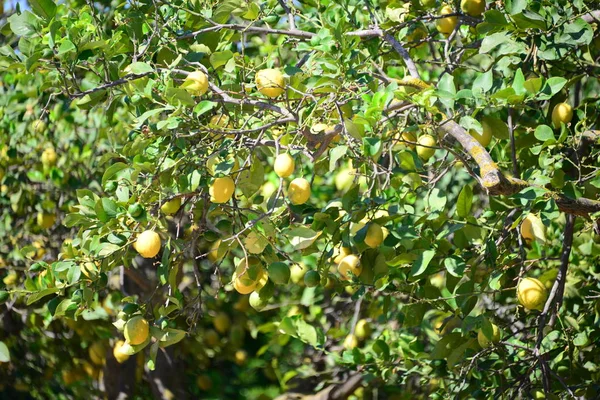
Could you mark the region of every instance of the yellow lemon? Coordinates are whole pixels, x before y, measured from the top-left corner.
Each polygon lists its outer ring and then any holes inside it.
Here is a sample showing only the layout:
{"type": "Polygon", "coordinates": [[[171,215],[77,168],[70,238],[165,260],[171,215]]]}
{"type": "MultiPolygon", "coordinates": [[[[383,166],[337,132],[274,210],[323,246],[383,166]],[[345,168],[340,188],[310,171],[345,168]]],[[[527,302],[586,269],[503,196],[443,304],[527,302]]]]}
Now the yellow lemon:
{"type": "Polygon", "coordinates": [[[344,340],[343,345],[345,349],[350,350],[357,347],[358,345],[358,340],[356,336],[352,334],[348,334],[344,340]]]}
{"type": "Polygon", "coordinates": [[[491,340],[486,337],[482,330],[479,330],[477,337],[478,342],[481,347],[485,348],[489,347],[492,343],[496,343],[500,341],[500,331],[497,325],[493,324],[492,323],[492,328],[493,332],[491,340]]]}
{"type": "Polygon", "coordinates": [[[122,352],[121,350],[122,348],[125,344],[125,342],[121,340],[120,340],[115,343],[115,345],[113,349],[113,354],[118,363],[124,363],[129,357],[129,355],[122,352]]]}
{"type": "Polygon", "coordinates": [[[255,82],[260,93],[268,97],[273,98],[277,97],[283,93],[285,88],[285,83],[284,78],[282,74],[279,70],[275,69],[264,69],[257,72],[255,78],[255,82]]]}
{"type": "Polygon", "coordinates": [[[342,247],[341,245],[336,247],[335,246],[332,257],[332,261],[337,265],[340,263],[343,258],[351,254],[351,249],[347,247],[342,247]]]}
{"type": "Polygon", "coordinates": [[[517,296],[519,303],[529,310],[537,309],[538,310],[542,310],[547,298],[547,290],[542,282],[535,278],[523,278],[519,283],[517,287],[517,296]]]}
{"type": "MultiPolygon", "coordinates": [[[[448,16],[450,17],[441,18],[436,20],[436,26],[437,30],[447,36],[449,36],[454,30],[457,24],[458,20],[456,16],[448,16]]],[[[455,13],[454,12],[451,6],[445,4],[440,10],[439,16],[441,16],[455,13]]]]}
{"type": "Polygon", "coordinates": [[[200,96],[206,93],[208,89],[208,79],[205,73],[201,71],[194,71],[189,74],[184,81],[181,87],[188,91],[192,95],[200,96]]]}
{"type": "Polygon", "coordinates": [[[481,134],[479,134],[476,130],[470,129],[472,130],[469,130],[470,135],[476,139],[483,147],[487,147],[490,143],[492,138],[492,130],[490,125],[484,121],[481,123],[483,130],[481,134]]]}
{"type": "Polygon", "coordinates": [[[247,352],[244,350],[237,350],[234,355],[235,363],[238,365],[244,365],[247,359],[247,352]]]}
{"type": "Polygon", "coordinates": [[[37,215],[37,223],[40,227],[44,229],[48,229],[54,225],[56,218],[57,217],[53,214],[41,212],[40,211],[37,215]]]}
{"type": "Polygon", "coordinates": [[[106,351],[103,342],[97,341],[92,344],[88,349],[89,358],[94,364],[98,365],[102,365],[105,363],[106,351]]]}
{"type": "Polygon", "coordinates": [[[277,156],[274,163],[274,170],[277,175],[282,178],[289,177],[293,173],[295,168],[295,164],[294,160],[288,153],[284,153],[277,156]]]}
{"type": "Polygon", "coordinates": [[[306,179],[302,178],[296,178],[289,183],[288,190],[288,197],[291,203],[295,205],[300,205],[306,203],[309,199],[311,194],[311,190],[310,183],[306,179]]]}
{"type": "Polygon", "coordinates": [[[181,197],[177,197],[173,199],[164,203],[160,208],[163,213],[168,215],[175,214],[179,209],[181,205],[181,197]]]}
{"type": "Polygon", "coordinates": [[[235,184],[232,178],[228,177],[223,177],[221,178],[216,178],[211,186],[210,185],[209,191],[211,198],[212,203],[225,203],[229,201],[232,197],[235,190],[235,184]]]}
{"type": "Polygon", "coordinates": [[[537,215],[529,213],[524,219],[521,224],[520,229],[521,234],[527,243],[537,240],[541,242],[545,242],[545,227],[540,219],[537,215]]]}
{"type": "Polygon", "coordinates": [[[222,312],[216,315],[213,319],[213,325],[216,330],[220,333],[222,334],[226,333],[229,329],[231,323],[230,319],[228,315],[222,312]]]}
{"type": "Polygon", "coordinates": [[[44,166],[52,166],[56,164],[57,158],[57,154],[53,148],[48,148],[43,151],[43,152],[41,156],[41,161],[44,166]]]}
{"type": "Polygon", "coordinates": [[[152,258],[156,256],[160,250],[161,244],[161,240],[158,234],[151,230],[146,230],[140,234],[137,238],[134,246],[137,251],[142,257],[147,258],[152,258]]]}
{"type": "Polygon", "coordinates": [[[354,334],[358,339],[363,340],[371,335],[371,327],[368,321],[364,319],[362,319],[358,321],[356,325],[354,334]]]}
{"type": "Polygon", "coordinates": [[[244,240],[244,244],[248,252],[252,254],[258,254],[262,253],[268,244],[268,241],[260,234],[254,231],[251,231],[244,240]]]}
{"type": "Polygon", "coordinates": [[[357,277],[361,275],[362,269],[361,263],[359,258],[356,255],[352,254],[343,258],[338,265],[338,271],[344,279],[350,279],[350,272],[357,277]]]}
{"type": "Polygon", "coordinates": [[[375,223],[370,223],[367,229],[366,235],[364,241],[368,246],[372,248],[376,248],[380,246],[383,241],[384,237],[382,228],[379,224],[375,223]]]}
{"type": "Polygon", "coordinates": [[[461,7],[462,11],[469,15],[474,17],[478,17],[482,15],[485,9],[486,4],[485,0],[461,0],[461,7]]]}
{"type": "Polygon", "coordinates": [[[567,103],[558,103],[554,108],[552,114],[552,121],[555,128],[560,128],[561,123],[567,124],[572,120],[573,114],[573,110],[571,106],[567,103]]]}
{"type": "Polygon", "coordinates": [[[214,127],[230,129],[234,128],[230,121],[230,117],[224,114],[217,114],[213,116],[212,116],[209,123],[209,126],[214,127]]]}
{"type": "Polygon", "coordinates": [[[204,375],[199,375],[196,380],[196,385],[197,383],[198,388],[204,391],[209,391],[212,387],[212,382],[210,378],[208,376],[204,375]]]}
{"type": "Polygon", "coordinates": [[[436,145],[436,140],[433,136],[425,134],[419,137],[418,142],[421,146],[417,146],[416,149],[418,156],[426,162],[433,156],[436,150],[435,148],[430,148],[436,145]],[[431,146],[429,147],[422,147],[424,146],[431,146]]]}
{"type": "Polygon", "coordinates": [[[125,326],[124,331],[124,335],[127,342],[132,345],[138,345],[144,343],[147,339],[149,335],[149,322],[142,317],[138,315],[128,320],[125,326]]]}

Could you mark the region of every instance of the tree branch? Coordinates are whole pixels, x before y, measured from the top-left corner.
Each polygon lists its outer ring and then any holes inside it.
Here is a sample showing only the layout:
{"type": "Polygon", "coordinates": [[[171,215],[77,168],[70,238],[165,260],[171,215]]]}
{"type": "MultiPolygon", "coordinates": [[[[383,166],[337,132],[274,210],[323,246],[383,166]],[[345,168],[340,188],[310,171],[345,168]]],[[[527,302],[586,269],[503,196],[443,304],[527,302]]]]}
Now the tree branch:
{"type": "Polygon", "coordinates": [[[210,32],[219,31],[224,29],[247,32],[282,35],[305,39],[310,39],[316,35],[315,33],[294,29],[286,30],[261,27],[248,26],[239,24],[216,24],[216,25],[201,29],[197,31],[179,36],[175,39],[180,40],[193,39],[199,35],[210,32]]]}

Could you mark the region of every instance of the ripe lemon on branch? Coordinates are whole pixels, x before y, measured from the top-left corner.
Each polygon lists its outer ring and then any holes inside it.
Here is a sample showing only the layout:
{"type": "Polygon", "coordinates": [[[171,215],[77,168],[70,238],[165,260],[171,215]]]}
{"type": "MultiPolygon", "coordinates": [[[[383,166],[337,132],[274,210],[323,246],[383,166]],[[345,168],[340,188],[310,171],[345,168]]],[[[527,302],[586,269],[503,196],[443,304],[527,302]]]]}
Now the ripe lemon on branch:
{"type": "Polygon", "coordinates": [[[567,124],[572,120],[573,114],[573,110],[571,106],[567,103],[558,103],[554,108],[552,114],[552,121],[555,128],[560,128],[562,123],[567,124]]]}
{"type": "Polygon", "coordinates": [[[490,340],[483,332],[483,330],[479,330],[477,337],[478,342],[481,347],[485,348],[489,347],[492,343],[496,343],[500,341],[500,331],[497,325],[491,323],[492,327],[492,337],[490,340]]]}
{"type": "Polygon", "coordinates": [[[547,291],[543,283],[539,280],[535,278],[524,278],[519,283],[517,287],[517,296],[519,303],[529,310],[542,310],[548,296],[547,291]]]}
{"type": "Polygon", "coordinates": [[[208,89],[208,79],[205,73],[201,71],[194,71],[189,74],[184,81],[181,87],[186,90],[193,95],[200,96],[206,93],[208,89]]]}
{"type": "Polygon", "coordinates": [[[285,86],[285,82],[284,78],[282,74],[279,70],[275,69],[264,69],[257,72],[255,78],[255,82],[260,93],[268,97],[273,98],[277,97],[283,93],[285,86]]]}
{"type": "Polygon", "coordinates": [[[149,335],[149,322],[142,317],[138,315],[128,320],[125,326],[124,331],[124,335],[127,342],[132,345],[138,345],[144,343],[147,339],[149,335]]]}
{"type": "Polygon", "coordinates": [[[145,258],[152,258],[156,256],[160,250],[161,244],[161,240],[159,236],[156,232],[150,230],[146,230],[139,235],[135,243],[134,247],[141,256],[145,258]]]}
{"type": "Polygon", "coordinates": [[[352,254],[343,258],[338,265],[338,272],[342,275],[343,279],[348,280],[351,278],[350,273],[357,277],[361,274],[362,270],[362,266],[357,255],[352,254]]]}
{"type": "Polygon", "coordinates": [[[160,208],[163,213],[168,215],[175,214],[179,209],[181,205],[181,199],[182,198],[178,197],[164,203],[160,208]]]}
{"type": "Polygon", "coordinates": [[[311,190],[310,183],[304,178],[296,178],[289,184],[288,189],[288,197],[291,203],[295,205],[300,205],[306,203],[309,199],[311,194],[311,190]]]}
{"type": "Polygon", "coordinates": [[[282,178],[289,177],[293,173],[295,168],[295,164],[294,160],[288,153],[284,153],[277,156],[274,162],[274,170],[277,175],[282,178]]]}
{"type": "MultiPolygon", "coordinates": [[[[453,32],[456,27],[458,20],[456,16],[451,16],[442,18],[436,20],[436,26],[437,30],[446,36],[448,36],[453,32]]],[[[455,13],[450,5],[444,5],[440,10],[439,15],[442,16],[455,13]]]]}
{"type": "Polygon", "coordinates": [[[211,202],[216,203],[225,203],[229,201],[232,197],[235,190],[235,184],[232,178],[228,177],[223,177],[219,178],[216,178],[210,187],[209,191],[211,198],[211,202]]]}

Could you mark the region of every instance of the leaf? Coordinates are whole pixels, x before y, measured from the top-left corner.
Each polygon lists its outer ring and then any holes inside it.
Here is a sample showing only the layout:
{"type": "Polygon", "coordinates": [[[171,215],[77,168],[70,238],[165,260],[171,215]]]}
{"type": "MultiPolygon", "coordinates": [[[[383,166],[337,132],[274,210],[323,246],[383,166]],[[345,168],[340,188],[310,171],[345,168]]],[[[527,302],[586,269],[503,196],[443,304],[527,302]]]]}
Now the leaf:
{"type": "Polygon", "coordinates": [[[445,267],[449,274],[455,277],[460,278],[462,277],[465,269],[466,265],[465,261],[461,258],[457,256],[450,256],[444,260],[445,267]]]}
{"type": "Polygon", "coordinates": [[[516,94],[521,95],[519,94],[524,94],[526,91],[524,87],[524,85],[525,79],[522,71],[520,68],[516,71],[512,86],[515,91],[516,94]]]}
{"type": "Polygon", "coordinates": [[[58,55],[62,55],[69,52],[74,51],[76,50],[76,46],[69,40],[67,39],[63,39],[65,40],[62,40],[57,52],[58,55]]]}
{"type": "Polygon", "coordinates": [[[48,288],[32,294],[28,296],[26,304],[28,306],[49,295],[59,292],[61,290],[58,288],[54,287],[52,288],[48,288]]]}
{"type": "Polygon", "coordinates": [[[63,316],[67,315],[70,312],[72,312],[77,309],[78,305],[77,303],[70,299],[63,299],[57,307],[54,313],[54,317],[63,316]]]}
{"type": "Polygon", "coordinates": [[[507,32],[499,32],[485,37],[482,42],[479,50],[480,54],[484,54],[489,52],[498,46],[511,40],[510,34],[507,32]]]}
{"type": "Polygon", "coordinates": [[[434,212],[443,210],[447,202],[447,198],[438,188],[434,188],[430,193],[427,199],[427,202],[431,211],[434,212]]]}
{"type": "Polygon", "coordinates": [[[439,99],[441,103],[449,109],[453,109],[455,103],[456,87],[454,81],[454,75],[446,73],[441,77],[437,87],[439,91],[440,90],[449,93],[452,97],[440,97],[439,99]]]}
{"type": "Polygon", "coordinates": [[[223,65],[224,65],[233,57],[233,53],[229,50],[224,51],[212,53],[210,56],[210,62],[214,69],[216,69],[223,65]]]}
{"type": "Polygon", "coordinates": [[[547,125],[539,125],[535,130],[534,135],[538,140],[542,141],[555,140],[554,132],[553,131],[551,127],[547,125]]]}
{"type": "Polygon", "coordinates": [[[50,20],[55,16],[56,12],[56,4],[51,0],[28,0],[29,5],[35,14],[46,20],[50,20]]]}
{"type": "Polygon", "coordinates": [[[303,319],[299,319],[296,323],[298,338],[304,342],[309,344],[316,348],[323,346],[324,340],[324,335],[313,326],[307,323],[303,319]]]}
{"type": "Polygon", "coordinates": [[[460,120],[460,124],[467,132],[471,130],[474,130],[479,133],[483,133],[483,128],[480,122],[473,118],[469,116],[463,116],[460,120]]]}
{"type": "Polygon", "coordinates": [[[509,139],[509,135],[508,126],[505,122],[497,118],[489,116],[484,116],[481,121],[482,125],[487,125],[491,128],[493,136],[498,139],[509,139]]]}
{"type": "Polygon", "coordinates": [[[482,93],[486,93],[492,88],[493,84],[493,73],[491,69],[486,72],[482,74],[480,72],[477,76],[473,84],[472,89],[475,93],[478,88],[482,93]]]}
{"type": "Polygon", "coordinates": [[[153,72],[154,70],[151,65],[148,64],[143,62],[134,62],[126,67],[124,70],[127,74],[141,74],[153,72]]]}
{"type": "Polygon", "coordinates": [[[426,250],[420,254],[417,258],[413,264],[410,275],[413,277],[417,277],[425,272],[430,262],[433,258],[435,254],[435,250],[426,250]]]}
{"type": "Polygon", "coordinates": [[[5,343],[1,341],[0,342],[0,362],[10,362],[10,355],[9,350],[5,343]]]}
{"type": "Polygon", "coordinates": [[[459,194],[457,201],[457,205],[456,210],[458,216],[462,218],[466,218],[470,213],[472,205],[473,196],[473,192],[471,186],[467,184],[463,188],[459,194]]]}
{"type": "Polygon", "coordinates": [[[402,313],[404,316],[403,327],[415,327],[420,325],[423,319],[424,315],[428,308],[427,304],[421,303],[416,303],[407,305],[402,308],[402,313]]]}
{"type": "Polygon", "coordinates": [[[320,236],[322,232],[316,232],[309,228],[305,227],[297,227],[285,231],[286,236],[296,251],[297,250],[301,250],[306,248],[313,244],[316,239],[320,236]]]}
{"type": "Polygon", "coordinates": [[[7,19],[10,24],[10,28],[15,35],[19,36],[30,37],[36,34],[38,30],[39,26],[39,20],[35,16],[35,15],[28,11],[25,11],[19,15],[16,13],[12,15],[7,19]]]}
{"type": "Polygon", "coordinates": [[[118,173],[126,168],[128,168],[128,165],[122,162],[118,162],[114,164],[107,168],[103,175],[102,180],[102,186],[105,186],[108,181],[113,179],[118,173]]]}
{"type": "Polygon", "coordinates": [[[335,147],[329,151],[330,160],[329,161],[329,172],[336,170],[336,162],[347,154],[348,147],[344,145],[340,145],[335,147]]]}
{"type": "Polygon", "coordinates": [[[552,77],[546,81],[540,93],[538,94],[537,98],[541,100],[546,100],[551,98],[563,88],[567,82],[567,79],[559,77],[552,77]]]}
{"type": "Polygon", "coordinates": [[[264,167],[262,161],[255,157],[250,167],[240,173],[236,186],[241,189],[244,196],[248,198],[252,197],[261,187],[264,181],[264,167]]]}

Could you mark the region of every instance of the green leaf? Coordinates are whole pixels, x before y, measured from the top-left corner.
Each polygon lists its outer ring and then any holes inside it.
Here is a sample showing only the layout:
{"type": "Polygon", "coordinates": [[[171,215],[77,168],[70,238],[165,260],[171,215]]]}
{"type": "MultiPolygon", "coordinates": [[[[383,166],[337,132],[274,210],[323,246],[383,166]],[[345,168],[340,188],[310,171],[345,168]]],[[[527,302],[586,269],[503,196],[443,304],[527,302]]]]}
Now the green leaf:
{"type": "Polygon", "coordinates": [[[404,317],[403,323],[403,327],[416,327],[420,325],[423,319],[424,315],[428,308],[428,305],[423,303],[417,303],[413,304],[410,304],[402,307],[402,313],[404,317]]]}
{"type": "Polygon", "coordinates": [[[134,62],[126,67],[124,70],[127,74],[140,74],[149,73],[154,71],[154,68],[150,65],[144,62],[134,62]]]}
{"type": "Polygon", "coordinates": [[[455,277],[460,278],[462,277],[465,269],[466,265],[465,261],[461,258],[457,256],[450,256],[444,260],[444,265],[449,274],[455,277]]]}
{"type": "Polygon", "coordinates": [[[458,216],[462,218],[466,218],[470,213],[472,205],[473,197],[473,192],[471,186],[467,184],[463,188],[459,194],[457,201],[457,205],[456,210],[458,216]]]}
{"type": "Polygon", "coordinates": [[[483,116],[481,123],[487,125],[491,128],[493,136],[498,139],[509,139],[509,132],[507,123],[500,119],[494,117],[488,116],[483,116]]]}
{"type": "Polygon", "coordinates": [[[4,363],[10,362],[10,355],[9,350],[5,343],[1,341],[0,342],[0,362],[6,362],[4,363]]]}
{"type": "Polygon", "coordinates": [[[551,127],[547,125],[539,125],[535,130],[534,135],[538,140],[542,141],[555,140],[554,132],[553,131],[551,127]]]}
{"type": "Polygon", "coordinates": [[[285,235],[293,246],[295,250],[301,250],[306,248],[313,244],[316,239],[320,236],[322,232],[316,232],[309,228],[305,227],[294,227],[296,228],[289,229],[285,231],[285,235]]]}
{"type": "Polygon", "coordinates": [[[26,304],[28,306],[45,297],[52,294],[59,292],[61,290],[58,288],[54,287],[52,288],[48,288],[32,294],[28,296],[26,304]]]}
{"type": "Polygon", "coordinates": [[[241,189],[243,195],[249,198],[255,194],[261,187],[264,181],[264,167],[262,161],[255,157],[254,158],[250,168],[246,169],[240,173],[236,186],[241,189]]]}
{"type": "Polygon", "coordinates": [[[552,77],[546,81],[541,91],[542,92],[538,94],[537,98],[541,100],[547,100],[551,98],[563,88],[567,82],[567,79],[559,77],[552,77]]]}
{"type": "Polygon", "coordinates": [[[435,255],[435,250],[425,250],[419,255],[413,264],[410,275],[413,277],[417,277],[425,272],[430,262],[435,255]]]}
{"type": "Polygon", "coordinates": [[[124,169],[128,168],[128,165],[122,162],[118,162],[114,164],[107,168],[103,175],[102,180],[102,186],[105,186],[108,181],[114,179],[120,171],[124,170],[124,169]]]}
{"type": "Polygon", "coordinates": [[[486,72],[477,74],[477,76],[473,84],[472,90],[476,93],[478,90],[482,93],[487,93],[492,88],[493,84],[493,73],[491,69],[486,72]]]}
{"type": "Polygon", "coordinates": [[[429,207],[430,211],[434,212],[439,211],[443,211],[445,206],[447,202],[447,198],[445,194],[437,188],[434,188],[429,194],[427,198],[427,203],[429,207]]]}
{"type": "Polygon", "coordinates": [[[544,18],[538,14],[532,11],[524,10],[523,12],[512,16],[512,18],[517,26],[518,27],[523,30],[532,29],[538,29],[544,31],[546,30],[546,22],[544,18]]]}
{"type": "Polygon", "coordinates": [[[51,0],[28,0],[29,5],[35,14],[46,20],[50,20],[55,16],[56,12],[56,7],[55,3],[51,0]]]}
{"type": "Polygon", "coordinates": [[[69,52],[74,51],[76,50],[76,46],[69,40],[67,39],[63,39],[65,40],[62,40],[57,52],[58,55],[62,55],[69,52]]]}
{"type": "Polygon", "coordinates": [[[336,165],[337,161],[343,157],[347,154],[348,147],[344,145],[340,145],[335,147],[329,151],[329,171],[332,172],[337,169],[336,165]]]}
{"type": "Polygon", "coordinates": [[[456,87],[454,81],[454,76],[446,72],[440,79],[438,85],[438,89],[447,93],[451,95],[451,97],[440,97],[439,99],[441,103],[449,109],[453,109],[455,103],[456,87]]]}
{"type": "Polygon", "coordinates": [[[19,36],[30,37],[36,34],[39,28],[39,21],[34,14],[28,11],[25,11],[19,15],[16,13],[7,18],[7,19],[10,24],[10,28],[15,35],[19,36]]]}
{"type": "Polygon", "coordinates": [[[221,66],[226,64],[233,56],[233,54],[229,49],[225,51],[212,53],[209,58],[210,62],[214,69],[218,69],[221,66]]]}

